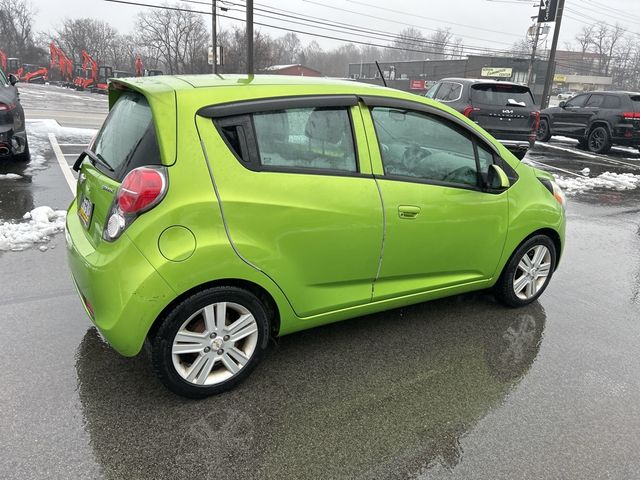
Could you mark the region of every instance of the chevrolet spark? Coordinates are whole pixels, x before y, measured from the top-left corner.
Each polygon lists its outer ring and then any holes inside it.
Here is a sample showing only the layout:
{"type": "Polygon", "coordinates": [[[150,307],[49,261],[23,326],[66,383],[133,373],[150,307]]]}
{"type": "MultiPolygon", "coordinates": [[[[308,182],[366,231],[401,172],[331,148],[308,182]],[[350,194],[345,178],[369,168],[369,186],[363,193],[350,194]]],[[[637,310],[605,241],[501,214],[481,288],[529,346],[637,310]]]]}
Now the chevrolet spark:
{"type": "Polygon", "coordinates": [[[66,229],[69,264],[82,305],[103,336],[121,355],[134,356],[147,344],[155,374],[173,392],[196,399],[230,389],[246,377],[262,358],[270,338],[362,315],[470,291],[492,288],[497,299],[511,307],[526,305],[541,296],[557,266],[564,244],[564,196],[549,174],[523,164],[480,127],[448,107],[408,93],[346,81],[289,77],[177,76],[112,81],[109,91],[110,114],[88,149],[78,159],[74,167],[78,172],[77,196],[69,208],[66,229]]]}

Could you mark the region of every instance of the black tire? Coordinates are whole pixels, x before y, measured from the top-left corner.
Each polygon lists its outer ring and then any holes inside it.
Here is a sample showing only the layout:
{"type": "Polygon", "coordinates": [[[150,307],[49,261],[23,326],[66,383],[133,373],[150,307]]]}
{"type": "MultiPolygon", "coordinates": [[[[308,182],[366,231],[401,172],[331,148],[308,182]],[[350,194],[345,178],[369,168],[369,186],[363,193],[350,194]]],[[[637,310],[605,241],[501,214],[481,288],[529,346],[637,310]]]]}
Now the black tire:
{"type": "Polygon", "coordinates": [[[554,243],[547,235],[535,235],[527,240],[518,247],[505,266],[499,279],[494,287],[494,294],[497,300],[506,305],[512,307],[522,307],[536,300],[544,291],[548,285],[552,277],[555,268],[557,256],[556,248],[554,243]],[[515,277],[518,271],[518,265],[525,255],[538,246],[543,246],[547,248],[550,254],[550,261],[549,272],[543,284],[537,288],[537,292],[529,298],[524,299],[517,295],[514,288],[514,283],[515,277]]]}
{"type": "Polygon", "coordinates": [[[584,138],[584,137],[578,139],[578,148],[583,150],[587,150],[588,148],[588,138],[584,138]]]}
{"type": "Polygon", "coordinates": [[[605,154],[610,151],[611,147],[611,138],[607,128],[603,126],[597,126],[591,130],[587,139],[587,147],[590,152],[598,154],[605,154]]]}
{"type": "Polygon", "coordinates": [[[23,153],[13,155],[13,160],[19,162],[23,162],[25,163],[30,161],[30,152],[28,142],[25,147],[25,149],[23,153]]]}
{"type": "Polygon", "coordinates": [[[540,121],[540,122],[536,137],[537,141],[548,142],[552,136],[551,131],[548,120],[549,119],[543,118],[540,121]]]}
{"type": "MultiPolygon", "coordinates": [[[[215,287],[197,293],[187,298],[177,305],[161,320],[161,324],[150,339],[152,366],[155,374],[168,389],[181,396],[197,399],[203,398],[230,390],[247,377],[260,361],[266,350],[269,338],[269,320],[267,307],[252,293],[237,287],[215,287]],[[180,329],[190,317],[206,307],[220,302],[228,302],[242,306],[252,314],[257,326],[257,339],[253,352],[243,366],[228,379],[208,385],[197,385],[186,379],[179,373],[174,364],[172,351],[174,339],[180,329]]],[[[230,373],[222,363],[218,362],[211,371],[214,376],[216,372],[230,373]]],[[[209,347],[210,356],[214,355],[214,349],[219,348],[218,352],[225,352],[219,345],[209,347]]],[[[199,359],[205,356],[204,352],[191,354],[195,359],[199,359]]],[[[203,330],[207,331],[202,317],[203,330]]]]}

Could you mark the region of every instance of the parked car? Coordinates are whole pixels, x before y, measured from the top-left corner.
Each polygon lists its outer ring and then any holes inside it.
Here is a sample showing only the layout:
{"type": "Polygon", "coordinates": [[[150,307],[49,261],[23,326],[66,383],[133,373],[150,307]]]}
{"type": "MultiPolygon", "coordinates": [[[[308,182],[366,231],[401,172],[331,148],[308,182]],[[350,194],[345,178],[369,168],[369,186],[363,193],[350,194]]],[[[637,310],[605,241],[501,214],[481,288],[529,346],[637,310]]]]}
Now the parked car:
{"type": "Polygon", "coordinates": [[[562,92],[558,93],[557,98],[560,100],[564,100],[569,99],[575,96],[576,94],[576,92],[570,91],[565,91],[567,92],[562,92]]]}
{"type": "Polygon", "coordinates": [[[26,161],[30,160],[28,142],[25,126],[25,118],[23,109],[20,103],[18,91],[15,86],[18,81],[17,77],[11,73],[7,78],[2,70],[0,70],[0,160],[7,159],[11,159],[19,161],[26,161]]]}
{"type": "Polygon", "coordinates": [[[439,101],[456,110],[481,126],[497,139],[518,158],[522,159],[535,142],[539,118],[539,108],[535,103],[533,95],[529,87],[511,82],[457,78],[447,78],[440,81],[427,92],[426,96],[439,101]]]}
{"type": "Polygon", "coordinates": [[[610,150],[612,145],[618,145],[636,147],[640,147],[640,93],[622,92],[591,92],[578,95],[566,102],[560,102],[559,106],[545,109],[541,113],[540,126],[537,137],[539,141],[547,141],[555,134],[577,139],[581,147],[586,148],[591,152],[601,154],[606,153],[610,150]]]}
{"type": "Polygon", "coordinates": [[[89,150],[84,151],[73,167],[79,171],[77,196],[69,208],[66,227],[69,265],[80,297],[89,316],[112,346],[124,356],[135,356],[147,341],[155,373],[170,390],[188,397],[202,397],[230,389],[249,374],[261,358],[270,338],[374,312],[470,291],[492,288],[500,302],[517,307],[533,302],[545,290],[558,263],[564,243],[564,198],[551,175],[521,163],[473,121],[430,100],[400,91],[346,81],[266,75],[249,80],[238,76],[169,76],[152,79],[113,80],[109,91],[111,111],[89,150]]]}

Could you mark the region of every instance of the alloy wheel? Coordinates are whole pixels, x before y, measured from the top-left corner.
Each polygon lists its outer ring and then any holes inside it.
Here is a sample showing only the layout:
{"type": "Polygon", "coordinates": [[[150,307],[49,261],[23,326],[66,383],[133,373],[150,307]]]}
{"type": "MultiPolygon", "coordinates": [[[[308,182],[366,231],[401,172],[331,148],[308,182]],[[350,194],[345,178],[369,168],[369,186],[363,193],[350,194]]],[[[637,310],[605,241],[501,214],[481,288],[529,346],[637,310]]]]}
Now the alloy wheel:
{"type": "Polygon", "coordinates": [[[606,140],[606,132],[601,128],[596,128],[591,134],[588,139],[589,145],[589,149],[592,151],[599,151],[603,146],[606,140]]]}
{"type": "Polygon", "coordinates": [[[239,304],[230,302],[218,302],[206,306],[193,314],[182,324],[174,338],[171,351],[173,364],[176,371],[187,382],[197,385],[215,385],[232,378],[247,364],[256,350],[258,339],[258,326],[254,315],[245,307],[239,304]]]}
{"type": "Polygon", "coordinates": [[[537,245],[529,249],[521,259],[518,264],[513,277],[513,289],[516,296],[523,300],[528,300],[534,297],[545,285],[551,272],[551,262],[552,258],[550,250],[545,245],[537,245]]]}

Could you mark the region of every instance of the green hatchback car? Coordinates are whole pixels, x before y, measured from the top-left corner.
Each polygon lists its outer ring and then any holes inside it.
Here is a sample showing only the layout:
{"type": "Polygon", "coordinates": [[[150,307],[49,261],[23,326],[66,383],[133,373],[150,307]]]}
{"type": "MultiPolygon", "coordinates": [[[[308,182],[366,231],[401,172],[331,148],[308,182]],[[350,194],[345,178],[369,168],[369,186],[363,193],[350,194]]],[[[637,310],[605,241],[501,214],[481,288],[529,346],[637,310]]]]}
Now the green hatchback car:
{"type": "Polygon", "coordinates": [[[66,234],[69,264],[82,304],[101,333],[120,354],[134,357],[147,343],[155,373],[170,390],[195,399],[230,389],[247,376],[264,354],[269,338],[375,312],[475,290],[492,288],[500,301],[515,308],[534,301],[546,289],[564,247],[565,198],[549,174],[523,164],[480,127],[444,105],[408,93],[346,81],[274,76],[210,76],[206,75],[113,80],[109,90],[110,114],[91,145],[73,166],[79,173],[76,198],[68,210],[66,234]]]}

